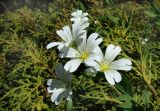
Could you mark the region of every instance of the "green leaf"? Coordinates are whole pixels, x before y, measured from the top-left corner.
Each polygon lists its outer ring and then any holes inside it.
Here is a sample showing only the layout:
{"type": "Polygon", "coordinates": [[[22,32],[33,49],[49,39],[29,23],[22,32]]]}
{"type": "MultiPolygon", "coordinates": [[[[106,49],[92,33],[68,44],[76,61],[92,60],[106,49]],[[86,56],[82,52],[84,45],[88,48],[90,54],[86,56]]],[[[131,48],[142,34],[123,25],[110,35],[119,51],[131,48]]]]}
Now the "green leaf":
{"type": "Polygon", "coordinates": [[[160,21],[158,21],[157,20],[156,25],[160,26],[160,21]]]}
{"type": "Polygon", "coordinates": [[[132,81],[125,78],[123,78],[123,82],[122,80],[121,84],[117,84],[115,85],[118,90],[123,94],[126,95],[133,96],[134,92],[133,91],[133,86],[131,82],[132,81]]]}
{"type": "Polygon", "coordinates": [[[131,100],[132,100],[132,97],[130,95],[126,94],[125,95],[121,95],[116,98],[120,100],[122,101],[131,100]]]}
{"type": "Polygon", "coordinates": [[[81,10],[85,10],[85,8],[82,2],[81,1],[77,1],[77,5],[81,10]]]}
{"type": "Polygon", "coordinates": [[[67,110],[65,111],[72,111],[73,109],[73,104],[72,99],[71,99],[67,101],[67,110]]]}
{"type": "Polygon", "coordinates": [[[36,107],[37,110],[40,111],[42,110],[42,105],[38,103],[36,107]]]}
{"type": "Polygon", "coordinates": [[[132,108],[132,102],[131,101],[127,101],[122,104],[118,105],[117,106],[119,107],[127,110],[131,110],[132,108]]]}
{"type": "Polygon", "coordinates": [[[42,105],[43,109],[48,109],[50,107],[48,105],[43,103],[42,105]]]}
{"type": "Polygon", "coordinates": [[[145,107],[145,109],[149,109],[150,107],[150,99],[151,95],[149,91],[145,89],[143,92],[142,97],[142,101],[145,107]]]}
{"type": "Polygon", "coordinates": [[[109,15],[108,18],[115,23],[118,24],[119,19],[120,18],[116,17],[109,15]]]}
{"type": "Polygon", "coordinates": [[[149,17],[156,17],[158,16],[154,13],[150,11],[144,11],[145,15],[147,15],[149,17]]]}

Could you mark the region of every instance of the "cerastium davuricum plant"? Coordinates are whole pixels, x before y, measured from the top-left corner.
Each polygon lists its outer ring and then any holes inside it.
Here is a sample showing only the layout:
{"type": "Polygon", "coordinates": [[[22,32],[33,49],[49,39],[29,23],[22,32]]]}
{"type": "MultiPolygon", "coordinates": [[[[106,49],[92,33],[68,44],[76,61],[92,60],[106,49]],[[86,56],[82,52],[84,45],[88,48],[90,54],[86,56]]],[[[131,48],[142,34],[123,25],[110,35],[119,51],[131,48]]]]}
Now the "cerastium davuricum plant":
{"type": "Polygon", "coordinates": [[[79,67],[81,63],[84,63],[93,73],[100,72],[104,72],[106,80],[108,81],[110,85],[114,85],[116,81],[117,83],[121,81],[122,79],[121,74],[116,70],[123,70],[127,71],[131,70],[131,66],[132,64],[131,60],[125,58],[114,61],[113,61],[118,55],[121,51],[121,48],[110,43],[106,49],[105,55],[103,55],[102,51],[99,45],[103,40],[101,39],[103,38],[98,38],[99,34],[97,33],[93,33],[88,36],[90,37],[87,37],[87,33],[86,29],[89,25],[88,13],[83,13],[82,10],[76,10],[78,11],[72,13],[71,15],[72,15],[71,21],[73,22],[72,27],[72,31],[71,29],[68,25],[63,27],[63,30],[59,30],[55,32],[62,38],[62,41],[49,43],[46,48],[49,49],[56,46],[60,52],[59,57],[62,58],[70,58],[71,60],[66,63],[63,69],[63,65],[61,64],[57,66],[55,72],[56,70],[57,77],[60,79],[49,79],[47,83],[48,87],[48,91],[49,93],[53,93],[51,97],[52,102],[55,102],[56,105],[58,105],[60,101],[63,97],[67,99],[67,100],[71,100],[72,91],[70,86],[71,82],[71,72],[75,72],[79,67]]]}

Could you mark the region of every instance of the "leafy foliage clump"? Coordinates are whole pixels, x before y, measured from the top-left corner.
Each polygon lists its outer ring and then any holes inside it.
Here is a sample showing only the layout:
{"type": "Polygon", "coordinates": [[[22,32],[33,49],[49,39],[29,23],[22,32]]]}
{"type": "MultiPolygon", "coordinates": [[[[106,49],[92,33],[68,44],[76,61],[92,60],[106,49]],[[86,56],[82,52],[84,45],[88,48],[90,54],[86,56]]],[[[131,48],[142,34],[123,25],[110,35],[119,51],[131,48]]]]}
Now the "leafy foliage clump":
{"type": "Polygon", "coordinates": [[[160,41],[159,37],[160,31],[160,6],[158,1],[150,2],[146,1],[142,3],[132,2],[119,2],[116,0],[101,0],[97,1],[91,0],[71,0],[67,1],[63,0],[58,0],[49,4],[48,12],[43,12],[38,9],[32,10],[26,7],[18,9],[13,12],[7,12],[1,15],[0,16],[0,80],[1,78],[0,87],[0,110],[5,111],[11,110],[15,111],[28,110],[45,110],[49,111],[51,110],[60,111],[64,110],[66,106],[65,101],[62,101],[60,105],[56,106],[51,102],[50,97],[46,89],[47,88],[46,81],[51,78],[56,78],[54,71],[56,64],[63,61],[59,60],[57,50],[54,49],[50,50],[45,49],[47,44],[52,41],[59,41],[59,38],[55,31],[60,29],[67,24],[71,24],[69,20],[70,16],[70,13],[78,9],[88,12],[90,15],[90,28],[88,28],[88,35],[95,31],[100,34],[104,41],[101,47],[105,49],[107,45],[111,43],[122,47],[123,51],[120,56],[124,56],[132,60],[133,64],[132,72],[122,72],[122,81],[114,86],[109,85],[106,81],[103,75],[98,73],[95,77],[88,75],[80,69],[74,73],[74,77],[72,82],[73,92],[73,110],[80,111],[93,111],[120,110],[129,111],[133,110],[148,111],[160,111],[160,89],[159,85],[160,81],[160,41]],[[143,40],[147,38],[147,42],[143,40]]]}

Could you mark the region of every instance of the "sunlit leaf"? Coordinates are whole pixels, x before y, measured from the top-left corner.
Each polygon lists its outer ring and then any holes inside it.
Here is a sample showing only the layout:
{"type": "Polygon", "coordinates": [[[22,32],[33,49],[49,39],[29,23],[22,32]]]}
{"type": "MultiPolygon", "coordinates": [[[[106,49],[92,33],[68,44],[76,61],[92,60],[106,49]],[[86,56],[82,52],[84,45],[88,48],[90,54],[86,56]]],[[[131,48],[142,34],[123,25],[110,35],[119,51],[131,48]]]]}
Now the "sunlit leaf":
{"type": "Polygon", "coordinates": [[[152,17],[156,17],[158,16],[154,13],[150,11],[146,11],[144,12],[147,16],[152,17]]]}

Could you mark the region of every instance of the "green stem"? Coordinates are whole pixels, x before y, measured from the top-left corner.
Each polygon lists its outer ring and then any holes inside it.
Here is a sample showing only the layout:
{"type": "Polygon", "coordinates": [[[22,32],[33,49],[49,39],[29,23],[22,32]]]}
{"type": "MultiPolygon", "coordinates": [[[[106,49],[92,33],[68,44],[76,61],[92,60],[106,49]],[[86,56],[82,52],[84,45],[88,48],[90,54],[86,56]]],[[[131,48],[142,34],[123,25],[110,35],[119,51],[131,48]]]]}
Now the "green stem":
{"type": "Polygon", "coordinates": [[[153,96],[157,99],[159,98],[157,95],[157,93],[155,89],[150,83],[146,77],[144,73],[143,75],[142,72],[137,70],[136,68],[133,68],[135,72],[139,75],[143,77],[143,79],[146,83],[150,90],[153,96]]]}
{"type": "Polygon", "coordinates": [[[100,100],[109,101],[119,104],[123,103],[118,100],[113,98],[108,98],[110,97],[105,96],[105,98],[95,97],[90,96],[86,95],[88,96],[80,95],[81,97],[89,99],[96,99],[100,100]]]}
{"type": "Polygon", "coordinates": [[[144,78],[144,80],[148,86],[150,90],[152,93],[152,94],[155,98],[156,99],[160,98],[159,97],[158,98],[157,93],[155,89],[150,83],[150,81],[149,83],[146,77],[142,77],[144,78]]]}

